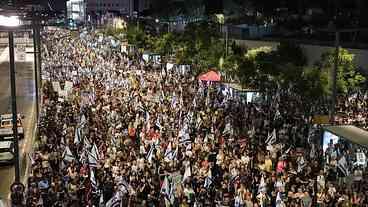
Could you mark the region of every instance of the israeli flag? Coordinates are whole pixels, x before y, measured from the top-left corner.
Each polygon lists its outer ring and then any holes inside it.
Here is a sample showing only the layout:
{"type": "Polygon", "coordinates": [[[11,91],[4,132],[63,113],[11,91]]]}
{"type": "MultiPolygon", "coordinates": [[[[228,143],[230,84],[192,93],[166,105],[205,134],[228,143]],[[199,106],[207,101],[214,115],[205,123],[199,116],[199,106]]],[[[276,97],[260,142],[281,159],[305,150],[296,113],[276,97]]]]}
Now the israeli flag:
{"type": "Polygon", "coordinates": [[[207,176],[205,179],[204,188],[208,189],[212,184],[213,182],[213,180],[211,176],[207,176]]]}
{"type": "Polygon", "coordinates": [[[78,126],[75,130],[74,144],[79,144],[81,141],[81,130],[78,126]]]}
{"type": "Polygon", "coordinates": [[[87,137],[84,137],[83,142],[84,142],[84,146],[83,146],[86,151],[88,151],[90,149],[91,145],[91,144],[87,137]]]}
{"type": "Polygon", "coordinates": [[[88,153],[88,163],[90,167],[97,167],[98,160],[96,156],[95,158],[95,155],[89,152],[88,153]]]}
{"type": "Polygon", "coordinates": [[[85,150],[83,148],[83,150],[79,158],[79,162],[83,164],[85,164],[87,160],[87,154],[85,150]]]}
{"type": "Polygon", "coordinates": [[[180,137],[179,142],[181,145],[186,145],[191,143],[191,139],[190,138],[189,133],[185,132],[183,135],[183,136],[180,137]]]}
{"type": "Polygon", "coordinates": [[[164,181],[161,187],[161,191],[160,189],[161,194],[163,194],[168,197],[170,196],[170,184],[168,180],[167,176],[165,176],[164,181]]]}
{"type": "Polygon", "coordinates": [[[239,196],[241,195],[237,195],[235,198],[234,203],[234,207],[242,207],[243,205],[243,201],[241,197],[239,196]]]}
{"type": "Polygon", "coordinates": [[[87,121],[85,116],[84,113],[81,117],[80,122],[80,126],[82,127],[86,126],[84,125],[87,124],[87,121]]]}
{"type": "Polygon", "coordinates": [[[271,145],[275,143],[276,141],[276,129],[274,129],[272,133],[268,135],[267,140],[266,138],[266,143],[267,145],[271,145]]]}
{"type": "Polygon", "coordinates": [[[114,196],[106,203],[105,207],[120,207],[122,204],[122,200],[121,196],[119,192],[116,192],[114,196]]]}
{"type": "Polygon", "coordinates": [[[119,191],[123,194],[128,194],[131,188],[132,188],[130,184],[128,183],[123,179],[117,184],[119,187],[119,191]]]}
{"type": "MultiPolygon", "coordinates": [[[[29,159],[30,157],[31,164],[32,166],[36,163],[34,159],[33,158],[33,154],[29,153],[28,152],[29,159]]],[[[0,205],[0,207],[1,207],[1,206],[0,205]]]]}
{"type": "Polygon", "coordinates": [[[347,162],[345,156],[342,156],[338,162],[338,168],[340,169],[344,176],[348,176],[349,174],[349,170],[347,162]]]}
{"type": "Polygon", "coordinates": [[[264,178],[262,175],[261,179],[258,189],[258,193],[263,192],[267,192],[267,186],[265,182],[264,178]]]}
{"type": "Polygon", "coordinates": [[[101,159],[100,158],[99,150],[98,149],[95,143],[94,143],[92,147],[91,154],[95,157],[96,157],[97,160],[101,159]]]}
{"type": "Polygon", "coordinates": [[[153,144],[151,144],[150,150],[148,152],[146,156],[146,160],[147,159],[149,163],[152,163],[152,159],[154,155],[154,153],[155,145],[153,144]]]}
{"type": "Polygon", "coordinates": [[[62,156],[64,161],[71,162],[74,160],[75,160],[75,159],[69,147],[67,146],[66,146],[62,156]]]}
{"type": "Polygon", "coordinates": [[[93,190],[97,190],[98,189],[97,184],[97,182],[95,176],[94,171],[92,168],[90,171],[90,180],[92,187],[93,190]]]}
{"type": "Polygon", "coordinates": [[[166,160],[173,160],[175,159],[177,154],[178,148],[177,148],[174,150],[173,151],[172,146],[171,142],[170,142],[165,152],[165,156],[164,154],[166,160]]]}

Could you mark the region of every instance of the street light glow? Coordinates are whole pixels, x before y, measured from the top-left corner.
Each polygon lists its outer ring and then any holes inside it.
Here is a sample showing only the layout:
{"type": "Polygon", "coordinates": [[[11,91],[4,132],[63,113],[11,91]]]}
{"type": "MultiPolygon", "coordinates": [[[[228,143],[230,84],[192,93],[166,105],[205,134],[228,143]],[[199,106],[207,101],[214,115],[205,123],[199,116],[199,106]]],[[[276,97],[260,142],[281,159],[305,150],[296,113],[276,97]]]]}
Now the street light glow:
{"type": "Polygon", "coordinates": [[[12,27],[16,27],[20,25],[20,21],[18,17],[19,16],[6,16],[0,15],[0,24],[1,26],[12,27]]]}

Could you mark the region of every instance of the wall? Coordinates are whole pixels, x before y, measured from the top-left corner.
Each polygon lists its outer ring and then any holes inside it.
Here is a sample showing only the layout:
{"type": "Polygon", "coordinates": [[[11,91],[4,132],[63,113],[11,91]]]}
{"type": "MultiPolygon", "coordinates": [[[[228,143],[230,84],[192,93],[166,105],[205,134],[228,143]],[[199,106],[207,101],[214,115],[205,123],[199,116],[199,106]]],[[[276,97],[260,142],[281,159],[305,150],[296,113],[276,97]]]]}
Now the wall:
{"type": "MultiPolygon", "coordinates": [[[[308,64],[311,65],[318,61],[323,53],[332,49],[334,49],[333,47],[316,45],[300,44],[303,49],[308,59],[308,64]]],[[[355,54],[355,61],[358,66],[368,72],[368,50],[359,49],[355,49],[345,48],[351,53],[355,54]]],[[[273,48],[274,50],[279,44],[279,42],[269,41],[247,40],[235,40],[235,41],[238,45],[242,45],[247,47],[250,48],[254,48],[264,46],[268,46],[273,48]]]]}

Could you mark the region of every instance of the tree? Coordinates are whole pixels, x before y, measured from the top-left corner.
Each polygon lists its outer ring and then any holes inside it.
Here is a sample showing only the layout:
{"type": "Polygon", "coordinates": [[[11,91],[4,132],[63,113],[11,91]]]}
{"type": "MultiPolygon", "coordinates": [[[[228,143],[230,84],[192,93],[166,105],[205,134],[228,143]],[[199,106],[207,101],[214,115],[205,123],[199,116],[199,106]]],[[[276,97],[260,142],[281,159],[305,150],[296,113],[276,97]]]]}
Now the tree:
{"type": "MultiPolygon", "coordinates": [[[[354,61],[354,54],[351,54],[347,49],[339,48],[339,55],[337,73],[337,78],[336,85],[338,93],[341,93],[345,94],[356,89],[358,87],[365,81],[365,77],[358,72],[357,67],[354,61]]],[[[334,68],[335,58],[335,53],[334,49],[322,54],[320,62],[316,64],[321,70],[329,74],[329,77],[331,77],[328,82],[329,84],[329,88],[332,89],[332,72],[334,68]]]]}
{"type": "Polygon", "coordinates": [[[277,50],[278,62],[283,63],[291,63],[295,65],[296,66],[305,66],[307,63],[307,59],[300,45],[294,43],[289,41],[283,41],[277,46],[277,50]]]}
{"type": "Polygon", "coordinates": [[[319,68],[315,67],[304,67],[303,70],[301,77],[295,80],[295,86],[296,91],[294,91],[298,94],[309,103],[315,101],[316,101],[325,96],[328,94],[328,75],[325,71],[321,71],[319,68]]]}
{"type": "Polygon", "coordinates": [[[156,40],[154,43],[154,52],[158,53],[162,56],[165,56],[173,52],[173,50],[175,43],[175,38],[173,34],[174,33],[167,33],[163,35],[156,38],[156,40]]]}

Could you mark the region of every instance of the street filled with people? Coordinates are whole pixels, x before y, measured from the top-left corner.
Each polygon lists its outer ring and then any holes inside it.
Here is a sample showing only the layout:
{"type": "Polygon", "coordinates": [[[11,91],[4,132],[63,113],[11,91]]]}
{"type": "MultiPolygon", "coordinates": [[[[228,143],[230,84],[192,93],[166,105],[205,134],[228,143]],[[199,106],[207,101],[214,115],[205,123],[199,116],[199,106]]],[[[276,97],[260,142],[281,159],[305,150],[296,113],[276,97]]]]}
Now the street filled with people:
{"type": "MultiPolygon", "coordinates": [[[[30,155],[31,167],[25,194],[26,206],[156,206],[226,206],[245,207],[288,206],[292,207],[331,206],[368,206],[368,183],[365,157],[367,149],[347,143],[342,139],[337,143],[330,143],[325,150],[321,144],[322,128],[312,122],[312,116],[324,111],[329,106],[317,105],[310,111],[306,111],[306,105],[297,94],[291,94],[286,91],[278,91],[265,101],[247,102],[232,89],[216,81],[200,81],[189,71],[177,70],[177,66],[155,68],[138,55],[129,56],[113,48],[109,38],[101,37],[93,32],[85,32],[78,35],[63,30],[43,34],[42,95],[42,105],[38,130],[37,146],[30,155]]],[[[336,111],[345,115],[335,119],[336,124],[350,124],[367,129],[368,123],[368,97],[364,90],[347,97],[339,97],[336,111]]]]}

